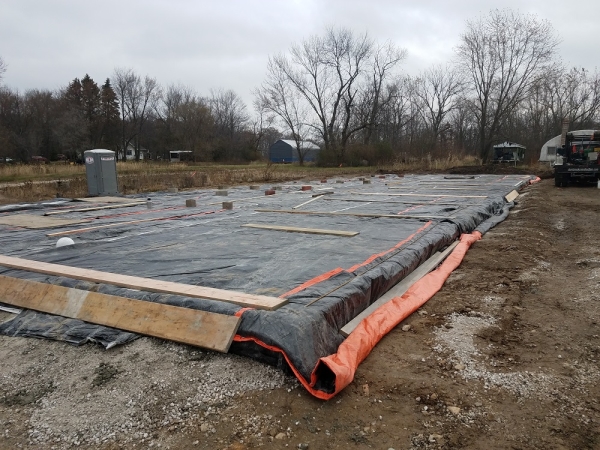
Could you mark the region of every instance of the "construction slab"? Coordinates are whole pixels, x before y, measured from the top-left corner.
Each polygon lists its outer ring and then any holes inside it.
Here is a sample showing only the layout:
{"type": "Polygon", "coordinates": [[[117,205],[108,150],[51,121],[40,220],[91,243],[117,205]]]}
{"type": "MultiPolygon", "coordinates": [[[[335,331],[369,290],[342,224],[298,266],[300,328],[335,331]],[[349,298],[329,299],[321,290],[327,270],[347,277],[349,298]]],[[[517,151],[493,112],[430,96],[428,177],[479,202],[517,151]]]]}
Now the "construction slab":
{"type": "Polygon", "coordinates": [[[68,219],[64,219],[24,213],[22,214],[17,214],[0,216],[0,225],[6,225],[16,227],[21,227],[31,229],[41,229],[61,227],[79,224],[88,222],[86,220],[68,219]]]}
{"type": "MultiPolygon", "coordinates": [[[[214,190],[204,189],[185,192],[185,199],[196,199],[197,208],[184,210],[181,196],[164,193],[152,193],[152,207],[108,210],[93,218],[86,212],[73,212],[69,217],[77,220],[90,219],[82,228],[88,230],[72,234],[74,245],[55,249],[57,237],[73,230],[0,229],[4,254],[38,263],[60,265],[62,270],[53,272],[32,272],[30,264],[10,267],[0,266],[0,274],[20,279],[54,284],[66,287],[196,309],[241,318],[231,351],[263,361],[280,361],[283,352],[301,380],[308,383],[320,359],[335,353],[346,338],[340,329],[369,308],[399,281],[408,278],[413,270],[447,247],[462,233],[483,232],[506,218],[511,205],[504,199],[518,185],[527,184],[535,177],[482,175],[469,180],[478,195],[452,189],[463,185],[447,183],[451,189],[426,190],[427,185],[439,186],[444,174],[428,175],[372,177],[369,185],[354,181],[302,192],[300,186],[310,184],[317,187],[318,181],[304,180],[284,186],[276,195],[266,196],[241,188],[231,188],[227,200],[235,203],[234,209],[214,209],[214,190]],[[336,235],[270,231],[241,226],[252,223],[264,228],[275,226],[296,229],[358,232],[354,237],[342,239],[336,235]],[[231,293],[287,302],[275,309],[262,309],[247,302],[231,302],[231,293]],[[154,289],[153,285],[169,282],[202,290],[195,298],[186,290],[154,289]],[[104,278],[72,277],[79,270],[101,272],[104,278]],[[403,190],[390,190],[387,184],[401,181],[403,190]],[[206,289],[219,291],[219,296],[206,297],[206,289]],[[324,193],[322,200],[300,205],[324,193]],[[125,281],[121,277],[137,278],[135,285],[125,281]],[[271,213],[257,213],[257,209],[279,211],[271,213]]],[[[13,334],[35,335],[31,319],[38,336],[51,336],[55,325],[44,313],[29,311],[14,318],[13,334]]],[[[39,215],[60,210],[65,205],[33,204],[26,212],[39,215]]],[[[84,342],[91,331],[66,328],[63,333],[84,342]]],[[[326,376],[317,383],[324,392],[332,391],[335,376],[326,376]]],[[[126,342],[124,332],[114,329],[105,342],[126,342]]]]}
{"type": "Polygon", "coordinates": [[[240,318],[226,315],[133,299],[8,277],[0,275],[0,301],[14,306],[80,320],[87,322],[174,341],[222,352],[228,351],[239,325],[240,318]]]}

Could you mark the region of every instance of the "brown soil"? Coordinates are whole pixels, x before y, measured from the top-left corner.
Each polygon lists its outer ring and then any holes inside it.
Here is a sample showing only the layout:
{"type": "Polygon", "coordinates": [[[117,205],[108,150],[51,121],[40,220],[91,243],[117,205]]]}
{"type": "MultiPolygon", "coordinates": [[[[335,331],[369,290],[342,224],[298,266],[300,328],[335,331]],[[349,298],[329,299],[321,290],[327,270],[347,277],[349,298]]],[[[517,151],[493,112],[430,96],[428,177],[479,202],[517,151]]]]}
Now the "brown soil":
{"type": "MultiPolygon", "coordinates": [[[[554,188],[552,180],[545,180],[527,189],[506,221],[486,234],[468,253],[461,266],[450,276],[442,290],[419,311],[386,336],[359,368],[354,382],[330,402],[318,401],[288,380],[285,387],[238,393],[228,401],[182,420],[157,422],[146,441],[123,433],[90,448],[167,448],[240,449],[260,448],[488,449],[599,449],[600,443],[600,236],[596,227],[600,209],[600,190],[586,187],[554,188]]],[[[156,401],[142,413],[157,416],[189,395],[188,366],[211,356],[192,357],[188,347],[167,345],[146,338],[118,350],[114,357],[92,347],[72,349],[63,343],[1,338],[0,359],[30,369],[21,371],[23,384],[37,377],[40,381],[22,393],[10,377],[11,390],[0,390],[0,448],[51,448],[29,440],[28,428],[48,397],[57,403],[57,392],[75,390],[84,398],[87,389],[94,395],[101,389],[113,389],[116,405],[123,390],[155,375],[171,386],[163,396],[147,391],[156,401]],[[70,362],[64,355],[78,356],[77,368],[64,375],[70,362]],[[71,374],[79,370],[89,376],[84,390],[82,380],[71,374]],[[93,386],[94,377],[102,377],[102,386],[93,386]],[[52,379],[54,372],[67,379],[52,379]]],[[[0,373],[5,379],[8,370],[3,363],[0,373]]],[[[235,366],[239,358],[227,356],[235,366]]],[[[101,407],[111,409],[109,401],[101,407]]]]}

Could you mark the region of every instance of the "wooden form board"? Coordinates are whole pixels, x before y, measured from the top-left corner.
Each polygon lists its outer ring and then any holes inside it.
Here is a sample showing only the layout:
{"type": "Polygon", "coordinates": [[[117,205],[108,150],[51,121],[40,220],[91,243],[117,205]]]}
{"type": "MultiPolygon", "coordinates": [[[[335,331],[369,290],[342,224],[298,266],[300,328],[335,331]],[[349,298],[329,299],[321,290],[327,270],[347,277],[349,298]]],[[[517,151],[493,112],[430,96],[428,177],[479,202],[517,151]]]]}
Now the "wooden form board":
{"type": "Polygon", "coordinates": [[[116,296],[8,277],[0,275],[0,301],[11,305],[88,322],[210,349],[222,352],[227,352],[238,328],[241,318],[237,317],[116,296]]]}
{"type": "Polygon", "coordinates": [[[84,202],[105,203],[129,203],[135,201],[134,199],[122,197],[103,196],[101,197],[93,197],[77,198],[74,200],[84,202]]]}
{"type": "Polygon", "coordinates": [[[143,219],[132,221],[118,222],[102,225],[98,225],[94,226],[63,231],[51,233],[46,234],[49,237],[54,237],[67,235],[72,234],[77,234],[104,228],[116,227],[118,226],[134,224],[154,221],[163,220],[162,218],[153,218],[149,219],[143,219]]]}
{"type": "Polygon", "coordinates": [[[268,213],[282,213],[293,214],[314,215],[337,216],[369,217],[372,218],[384,218],[407,219],[429,220],[430,219],[448,219],[453,217],[447,216],[423,216],[407,215],[385,214],[357,213],[331,212],[311,211],[280,210],[272,209],[256,209],[255,212],[268,213]]]}
{"type": "MultiPolygon", "coordinates": [[[[265,196],[264,194],[260,196],[247,197],[238,199],[228,199],[229,202],[238,202],[250,200],[254,199],[258,199],[260,198],[265,199],[269,198],[269,196],[265,196]]],[[[219,202],[212,202],[207,204],[207,206],[210,205],[215,205],[220,204],[223,202],[221,201],[219,202]]]]}
{"type": "Polygon", "coordinates": [[[505,200],[508,202],[512,202],[513,201],[518,197],[519,197],[519,193],[515,190],[512,190],[510,193],[505,196],[505,200]]]}
{"type": "Polygon", "coordinates": [[[85,223],[88,221],[82,220],[74,220],[48,217],[40,215],[28,214],[14,214],[0,217],[0,225],[5,225],[14,226],[32,229],[39,229],[65,226],[85,223]]]}
{"type": "Polygon", "coordinates": [[[475,196],[463,195],[441,194],[428,194],[406,193],[365,193],[357,192],[359,193],[352,192],[352,194],[365,195],[369,195],[392,196],[398,196],[421,197],[438,197],[461,198],[487,198],[488,196],[477,195],[475,196]]]}
{"type": "Polygon", "coordinates": [[[313,198],[291,208],[294,209],[294,210],[313,202],[325,196],[325,194],[320,194],[322,195],[313,196],[313,198]]]}
{"type": "Polygon", "coordinates": [[[340,329],[340,333],[346,337],[358,326],[360,322],[381,306],[396,297],[400,297],[415,283],[434,269],[451,253],[458,244],[458,240],[450,246],[442,252],[438,252],[431,257],[412,272],[397,284],[353,319],[340,329]]]}
{"type": "Polygon", "coordinates": [[[138,206],[146,204],[145,200],[144,202],[137,202],[118,204],[96,207],[81,208],[73,209],[66,209],[48,212],[45,213],[44,216],[63,214],[75,212],[84,212],[100,210],[120,208],[138,206]]]}
{"type": "Polygon", "coordinates": [[[417,205],[428,205],[434,206],[438,205],[447,206],[458,206],[463,205],[462,203],[452,202],[437,202],[433,200],[421,201],[390,200],[378,200],[370,199],[366,200],[362,199],[340,198],[324,198],[324,200],[334,201],[353,202],[376,203],[404,204],[408,205],[412,204],[417,205]]]}
{"type": "Polygon", "coordinates": [[[171,294],[222,301],[259,309],[274,310],[285,304],[287,300],[275,297],[248,294],[232,291],[158,280],[79,268],[0,255],[0,266],[57,276],[61,276],[93,282],[110,284],[121,287],[145,291],[171,294]]]}
{"type": "Polygon", "coordinates": [[[306,228],[283,226],[270,225],[252,224],[245,224],[241,226],[244,227],[281,231],[302,233],[324,235],[330,235],[348,237],[352,237],[358,235],[360,232],[323,229],[306,228]]]}

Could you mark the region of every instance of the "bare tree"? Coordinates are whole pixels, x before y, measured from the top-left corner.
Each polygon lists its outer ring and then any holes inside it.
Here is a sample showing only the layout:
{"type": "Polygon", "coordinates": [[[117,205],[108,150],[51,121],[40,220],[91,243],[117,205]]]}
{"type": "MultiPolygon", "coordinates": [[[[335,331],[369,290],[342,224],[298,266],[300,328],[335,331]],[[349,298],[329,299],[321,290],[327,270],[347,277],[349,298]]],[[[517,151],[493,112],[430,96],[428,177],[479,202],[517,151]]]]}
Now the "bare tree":
{"type": "Polygon", "coordinates": [[[292,47],[289,57],[281,55],[272,58],[271,70],[275,70],[288,80],[306,103],[314,118],[308,123],[318,138],[324,142],[325,148],[337,154],[338,158],[343,159],[348,141],[354,133],[365,127],[364,123],[356,128],[350,128],[353,110],[357,103],[360,86],[360,77],[363,73],[373,46],[371,39],[366,35],[356,36],[348,29],[329,29],[323,37],[314,36],[292,47]]]}
{"type": "Polygon", "coordinates": [[[140,136],[144,126],[149,116],[156,108],[156,104],[160,95],[160,87],[155,79],[145,75],[144,80],[131,69],[126,69],[116,68],[113,75],[114,81],[114,89],[119,101],[122,123],[121,142],[124,160],[126,157],[126,152],[129,145],[133,144],[135,151],[135,159],[140,160],[140,136]]]}
{"type": "Polygon", "coordinates": [[[457,107],[459,96],[462,92],[464,84],[459,72],[450,67],[446,67],[439,65],[430,68],[422,73],[419,77],[414,80],[413,92],[420,108],[422,118],[431,134],[431,144],[434,148],[438,145],[438,141],[443,124],[446,120],[450,112],[457,107]]]}
{"type": "Polygon", "coordinates": [[[162,125],[163,136],[166,147],[171,150],[182,149],[193,152],[194,159],[208,159],[208,139],[213,126],[213,121],[207,101],[199,96],[189,87],[174,84],[167,87],[161,96],[156,112],[157,117],[162,125]]]}
{"type": "Polygon", "coordinates": [[[259,113],[260,118],[265,113],[271,121],[278,119],[291,136],[296,145],[296,149],[299,164],[303,165],[308,149],[303,145],[303,141],[307,139],[307,127],[308,113],[301,94],[296,90],[292,82],[285,74],[276,67],[276,62],[270,57],[267,68],[267,77],[262,86],[255,91],[255,108],[259,113]]]}
{"type": "Polygon", "coordinates": [[[367,108],[366,110],[367,114],[365,118],[366,126],[364,141],[365,144],[370,144],[372,140],[374,130],[377,126],[377,121],[380,109],[386,106],[388,102],[392,100],[393,96],[384,96],[383,94],[386,82],[389,82],[389,78],[392,71],[398,63],[405,59],[407,53],[405,49],[400,49],[389,41],[384,44],[377,47],[374,52],[371,67],[371,72],[368,76],[368,81],[365,91],[363,103],[367,108]]]}
{"type": "Polygon", "coordinates": [[[593,127],[598,119],[600,110],[600,72],[591,73],[583,68],[573,68],[569,70],[563,67],[559,67],[543,78],[543,87],[546,94],[545,107],[551,111],[553,128],[557,134],[560,130],[560,125],[564,119],[568,119],[572,126],[579,128],[593,127]]]}
{"type": "Polygon", "coordinates": [[[7,65],[3,59],[4,58],[0,57],[0,81],[2,80],[3,76],[7,69],[7,65]]]}
{"type": "Polygon", "coordinates": [[[249,117],[246,106],[242,99],[232,90],[227,90],[220,89],[211,91],[211,97],[207,99],[214,122],[213,159],[221,160],[247,159],[248,155],[244,156],[252,146],[251,140],[247,132],[249,121],[249,117]]]}
{"type": "Polygon", "coordinates": [[[483,161],[487,161],[491,153],[491,147],[503,122],[519,105],[526,96],[532,84],[540,74],[546,70],[552,61],[558,41],[549,22],[538,20],[535,16],[519,14],[510,10],[492,10],[489,16],[467,22],[467,30],[462,34],[460,43],[457,48],[458,66],[469,80],[470,93],[468,100],[477,121],[479,154],[483,161]]]}
{"type": "Polygon", "coordinates": [[[247,124],[249,118],[246,106],[241,98],[232,90],[216,89],[218,90],[211,90],[211,96],[209,102],[212,115],[214,119],[218,134],[232,138],[235,133],[243,130],[247,124]]]}

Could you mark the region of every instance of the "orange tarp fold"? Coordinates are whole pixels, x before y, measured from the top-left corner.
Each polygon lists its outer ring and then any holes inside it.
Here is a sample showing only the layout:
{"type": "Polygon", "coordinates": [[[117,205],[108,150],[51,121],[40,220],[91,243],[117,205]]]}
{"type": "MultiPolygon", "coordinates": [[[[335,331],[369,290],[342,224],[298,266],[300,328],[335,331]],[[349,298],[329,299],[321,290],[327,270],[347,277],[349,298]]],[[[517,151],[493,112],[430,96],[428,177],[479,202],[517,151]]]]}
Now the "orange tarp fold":
{"type": "Polygon", "coordinates": [[[433,271],[419,280],[404,295],[395,298],[383,305],[362,321],[339,347],[337,353],[321,359],[319,363],[325,364],[335,375],[335,392],[331,394],[329,398],[334,396],[352,382],[358,365],[364,360],[379,341],[396,326],[425,303],[439,291],[448,277],[460,264],[471,245],[482,237],[478,231],[471,234],[463,234],[458,245],[437,270],[433,271]]]}
{"type": "Polygon", "coordinates": [[[414,284],[406,293],[387,302],[362,321],[339,347],[336,353],[320,359],[312,373],[310,381],[306,380],[293,365],[288,356],[280,348],[266,344],[258,339],[236,335],[233,341],[240,342],[251,341],[274,352],[281,353],[300,382],[313,396],[325,400],[331,399],[353,381],[355,373],[359,365],[369,354],[378,342],[397,325],[419,308],[439,291],[448,277],[460,264],[471,245],[482,237],[481,233],[476,231],[471,234],[462,234],[459,243],[438,269],[429,273],[414,284]],[[335,378],[335,391],[330,393],[315,388],[319,370],[321,365],[325,365],[333,374],[335,378]]]}

